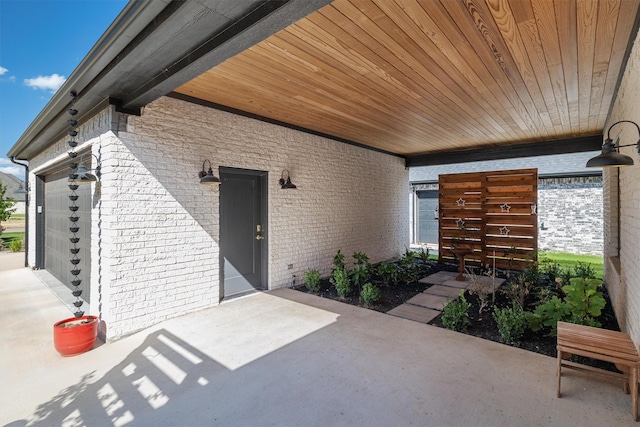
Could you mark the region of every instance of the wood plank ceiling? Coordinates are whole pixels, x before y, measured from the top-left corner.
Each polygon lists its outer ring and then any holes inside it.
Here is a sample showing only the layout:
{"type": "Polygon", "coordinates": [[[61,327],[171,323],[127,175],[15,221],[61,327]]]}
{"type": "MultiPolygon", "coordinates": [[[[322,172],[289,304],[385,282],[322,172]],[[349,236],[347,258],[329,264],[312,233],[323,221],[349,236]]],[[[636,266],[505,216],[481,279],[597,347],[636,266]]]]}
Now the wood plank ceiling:
{"type": "Polygon", "coordinates": [[[178,88],[176,92],[404,156],[524,142],[534,142],[601,134],[609,111],[630,39],[634,34],[640,1],[632,0],[337,0],[178,88]]]}

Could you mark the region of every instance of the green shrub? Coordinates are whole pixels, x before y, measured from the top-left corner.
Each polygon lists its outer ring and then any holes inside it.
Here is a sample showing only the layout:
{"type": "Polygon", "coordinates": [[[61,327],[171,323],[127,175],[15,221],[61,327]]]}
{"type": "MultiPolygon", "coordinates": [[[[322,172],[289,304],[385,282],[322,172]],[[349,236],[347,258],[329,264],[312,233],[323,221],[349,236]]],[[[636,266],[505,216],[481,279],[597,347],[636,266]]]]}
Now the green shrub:
{"type": "Polygon", "coordinates": [[[349,294],[350,290],[350,280],[347,271],[343,268],[337,268],[333,270],[332,278],[331,276],[330,281],[335,287],[339,297],[345,297],[349,294]]]}
{"type": "Polygon", "coordinates": [[[399,276],[402,281],[408,284],[416,282],[419,278],[420,273],[418,264],[419,254],[406,248],[405,253],[400,260],[400,269],[399,276]]]}
{"type": "Polygon", "coordinates": [[[430,256],[428,248],[421,248],[419,252],[417,252],[417,255],[422,262],[426,264],[429,260],[429,256],[430,256]]]}
{"type": "Polygon", "coordinates": [[[539,330],[543,327],[551,327],[550,335],[553,336],[557,335],[557,322],[562,321],[591,326],[600,327],[601,325],[595,318],[599,316],[606,304],[603,294],[599,289],[602,284],[602,280],[596,279],[572,278],[569,284],[562,286],[562,290],[565,295],[563,301],[555,295],[549,300],[537,306],[534,312],[527,315],[527,318],[530,328],[535,331],[539,330]]]}
{"type": "Polygon", "coordinates": [[[368,282],[363,285],[362,290],[360,294],[360,300],[364,305],[368,307],[372,305],[377,302],[380,297],[380,291],[376,286],[369,282],[368,282]]]}
{"type": "Polygon", "coordinates": [[[565,301],[569,306],[573,318],[577,319],[581,321],[588,317],[596,317],[600,316],[602,310],[606,304],[603,294],[599,289],[602,285],[602,281],[597,279],[571,278],[570,284],[562,287],[563,292],[566,294],[565,301]]]}
{"type": "Polygon", "coordinates": [[[398,280],[398,275],[399,273],[397,265],[394,263],[389,263],[383,262],[378,265],[376,270],[377,274],[381,277],[385,285],[388,285],[392,283],[396,283],[398,280]]]}
{"type": "Polygon", "coordinates": [[[471,306],[464,297],[464,292],[461,290],[459,298],[448,303],[444,308],[441,319],[443,326],[455,331],[464,331],[469,326],[470,322],[468,318],[468,311],[471,306]]]}
{"type": "Polygon", "coordinates": [[[510,308],[501,309],[496,307],[494,310],[493,316],[497,324],[499,334],[506,343],[511,344],[518,344],[524,332],[527,325],[527,321],[525,313],[516,303],[510,308]]]}
{"type": "Polygon", "coordinates": [[[344,258],[344,254],[341,253],[341,250],[338,250],[336,255],[334,257],[333,262],[334,266],[334,270],[339,269],[345,269],[344,258]]]}
{"type": "Polygon", "coordinates": [[[355,260],[354,267],[349,273],[354,284],[357,288],[361,288],[359,286],[370,278],[371,265],[369,262],[368,256],[365,254],[360,252],[356,252],[352,255],[355,260]]]}
{"type": "Polygon", "coordinates": [[[555,281],[557,277],[561,277],[562,271],[560,264],[551,260],[547,258],[543,258],[540,262],[541,269],[543,273],[547,275],[551,281],[555,281]]]}
{"type": "Polygon", "coordinates": [[[303,273],[304,283],[308,290],[315,293],[318,293],[320,289],[320,282],[321,276],[319,270],[315,269],[311,269],[303,273]]]}
{"type": "Polygon", "coordinates": [[[9,248],[11,252],[19,252],[22,250],[23,246],[23,241],[18,239],[16,239],[9,242],[9,248]]]}
{"type": "Polygon", "coordinates": [[[574,276],[578,278],[591,279],[595,277],[595,271],[593,267],[589,263],[583,262],[578,261],[574,269],[574,276]]]}

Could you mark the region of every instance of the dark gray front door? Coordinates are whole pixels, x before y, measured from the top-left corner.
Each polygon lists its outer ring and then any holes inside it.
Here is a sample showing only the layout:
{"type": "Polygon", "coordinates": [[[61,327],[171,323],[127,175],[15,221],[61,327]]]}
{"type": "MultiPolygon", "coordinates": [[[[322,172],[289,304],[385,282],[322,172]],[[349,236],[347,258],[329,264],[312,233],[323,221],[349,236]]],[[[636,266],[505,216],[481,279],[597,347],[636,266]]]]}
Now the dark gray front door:
{"type": "Polygon", "coordinates": [[[223,261],[223,286],[222,297],[225,298],[253,290],[266,288],[266,220],[266,172],[225,168],[221,168],[220,205],[220,244],[223,261]]]}

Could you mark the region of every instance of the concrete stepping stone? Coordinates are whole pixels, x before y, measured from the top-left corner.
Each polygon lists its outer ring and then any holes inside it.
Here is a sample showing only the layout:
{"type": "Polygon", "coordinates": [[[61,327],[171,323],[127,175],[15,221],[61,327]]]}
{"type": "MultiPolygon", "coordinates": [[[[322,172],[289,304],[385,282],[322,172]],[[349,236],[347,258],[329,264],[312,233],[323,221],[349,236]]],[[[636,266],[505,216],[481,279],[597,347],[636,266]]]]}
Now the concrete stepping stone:
{"type": "Polygon", "coordinates": [[[432,284],[442,284],[447,281],[453,279],[458,273],[451,272],[441,271],[425,277],[419,280],[419,283],[432,284]]]}
{"type": "Polygon", "coordinates": [[[406,303],[437,310],[443,310],[445,305],[451,300],[445,296],[434,295],[430,294],[420,293],[409,299],[406,303]]]}
{"type": "Polygon", "coordinates": [[[424,293],[427,294],[438,295],[454,299],[458,297],[460,293],[460,289],[459,288],[440,285],[433,285],[425,290],[424,293]]]}
{"type": "Polygon", "coordinates": [[[441,285],[460,289],[466,289],[469,285],[471,283],[469,280],[465,281],[459,281],[454,279],[456,278],[453,278],[445,282],[441,285]]]}
{"type": "Polygon", "coordinates": [[[405,303],[387,312],[389,314],[394,316],[418,322],[425,323],[425,324],[429,322],[439,315],[442,312],[440,311],[405,303]]]}

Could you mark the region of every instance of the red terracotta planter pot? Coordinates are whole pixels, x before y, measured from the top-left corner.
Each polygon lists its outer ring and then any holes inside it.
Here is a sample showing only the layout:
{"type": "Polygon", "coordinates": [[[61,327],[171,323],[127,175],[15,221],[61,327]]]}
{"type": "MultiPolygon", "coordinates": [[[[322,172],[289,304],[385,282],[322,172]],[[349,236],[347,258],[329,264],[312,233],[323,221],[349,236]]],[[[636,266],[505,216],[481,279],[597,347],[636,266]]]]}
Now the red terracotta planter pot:
{"type": "Polygon", "coordinates": [[[54,345],[56,349],[64,357],[73,356],[83,353],[91,349],[95,343],[97,337],[98,317],[89,315],[78,318],[70,318],[57,322],[53,325],[54,345]]]}

